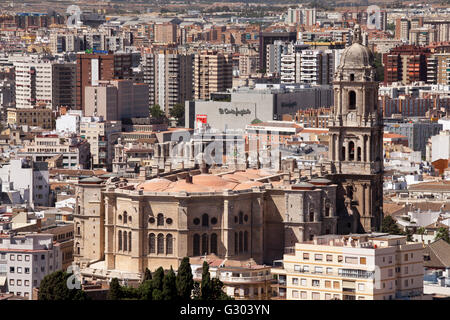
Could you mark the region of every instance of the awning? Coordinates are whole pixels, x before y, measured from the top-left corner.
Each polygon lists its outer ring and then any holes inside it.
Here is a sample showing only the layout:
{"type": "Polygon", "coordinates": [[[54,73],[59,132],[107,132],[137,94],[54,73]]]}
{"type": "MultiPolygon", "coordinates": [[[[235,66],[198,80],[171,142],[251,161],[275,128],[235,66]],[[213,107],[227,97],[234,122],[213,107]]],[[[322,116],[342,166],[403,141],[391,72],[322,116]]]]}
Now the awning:
{"type": "Polygon", "coordinates": [[[5,285],[6,281],[6,276],[0,276],[0,287],[5,285]]]}

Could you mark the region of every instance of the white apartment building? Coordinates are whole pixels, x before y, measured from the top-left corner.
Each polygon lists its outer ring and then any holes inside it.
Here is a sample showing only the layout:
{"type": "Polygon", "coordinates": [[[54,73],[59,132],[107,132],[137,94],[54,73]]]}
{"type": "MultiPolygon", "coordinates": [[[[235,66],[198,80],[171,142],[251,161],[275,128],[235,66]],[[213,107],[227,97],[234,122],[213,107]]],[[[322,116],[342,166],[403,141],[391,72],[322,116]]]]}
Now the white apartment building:
{"type": "Polygon", "coordinates": [[[56,120],[56,132],[59,134],[66,134],[64,133],[73,134],[79,134],[80,130],[80,120],[82,116],[82,110],[69,110],[66,114],[59,116],[56,120]]]}
{"type": "Polygon", "coordinates": [[[6,288],[4,292],[32,299],[32,289],[40,286],[40,283],[45,276],[62,268],[62,257],[59,244],[53,243],[53,234],[27,234],[25,235],[0,235],[0,288],[6,288]]]}
{"type": "Polygon", "coordinates": [[[33,206],[49,206],[49,181],[48,164],[45,162],[35,162],[24,159],[12,159],[9,164],[6,164],[0,167],[0,177],[2,184],[2,192],[19,191],[22,203],[27,203],[33,206]]]}
{"type": "Polygon", "coordinates": [[[440,159],[450,159],[450,131],[448,130],[446,131],[440,131],[439,135],[432,136],[431,139],[431,161],[433,162],[440,159]]]}
{"type": "Polygon", "coordinates": [[[315,237],[313,241],[297,243],[289,254],[284,254],[282,268],[273,268],[272,273],[278,277],[277,292],[277,297],[284,297],[288,300],[380,300],[403,299],[420,299],[423,294],[423,248],[421,243],[406,243],[406,236],[379,234],[328,235],[315,237]]]}
{"type": "Polygon", "coordinates": [[[16,108],[29,108],[40,104],[44,104],[53,108],[63,105],[73,107],[75,106],[76,78],[76,65],[71,63],[55,62],[30,57],[29,59],[18,60],[14,62],[16,77],[15,92],[16,90],[16,108]]]}

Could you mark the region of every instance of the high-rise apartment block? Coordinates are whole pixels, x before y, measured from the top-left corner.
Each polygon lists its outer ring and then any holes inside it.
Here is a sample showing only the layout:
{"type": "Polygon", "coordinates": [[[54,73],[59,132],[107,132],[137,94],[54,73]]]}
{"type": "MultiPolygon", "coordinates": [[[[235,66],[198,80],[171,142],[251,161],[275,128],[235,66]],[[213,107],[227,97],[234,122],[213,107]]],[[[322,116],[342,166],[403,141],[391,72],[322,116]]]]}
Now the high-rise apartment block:
{"type": "Polygon", "coordinates": [[[191,100],[193,96],[193,66],[194,56],[191,54],[184,54],[180,53],[176,50],[158,50],[144,56],[144,81],[149,87],[149,106],[158,104],[168,117],[172,107],[176,104],[183,104],[187,100],[191,100]]]}
{"type": "Polygon", "coordinates": [[[83,110],[85,109],[85,86],[94,86],[98,84],[99,80],[128,79],[132,76],[132,72],[131,68],[132,64],[132,54],[77,54],[76,75],[76,108],[83,110]]]}
{"type": "Polygon", "coordinates": [[[217,51],[208,50],[206,51],[202,51],[194,56],[194,85],[195,99],[209,99],[211,93],[226,91],[227,88],[232,88],[232,60],[231,54],[221,53],[217,51]]]}

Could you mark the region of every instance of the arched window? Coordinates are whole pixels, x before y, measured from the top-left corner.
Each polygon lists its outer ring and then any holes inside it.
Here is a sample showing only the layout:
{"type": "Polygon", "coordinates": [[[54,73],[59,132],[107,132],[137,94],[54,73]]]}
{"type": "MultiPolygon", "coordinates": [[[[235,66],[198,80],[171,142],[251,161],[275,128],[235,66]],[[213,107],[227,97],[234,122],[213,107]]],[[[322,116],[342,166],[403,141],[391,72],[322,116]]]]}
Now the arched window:
{"type": "Polygon", "coordinates": [[[200,254],[200,236],[198,234],[194,234],[193,239],[193,255],[195,256],[199,256],[200,254]]]}
{"type": "Polygon", "coordinates": [[[202,215],[202,226],[208,227],[209,225],[209,218],[208,213],[207,215],[206,213],[202,215]]]}
{"type": "Polygon", "coordinates": [[[126,251],[127,251],[127,233],[125,230],[123,233],[123,250],[126,251]]]}
{"type": "Polygon", "coordinates": [[[79,224],[77,224],[77,234],[80,235],[81,233],[81,229],[79,224]]]}
{"type": "Polygon", "coordinates": [[[170,234],[169,233],[166,237],[166,254],[173,254],[173,236],[170,234]]]}
{"type": "Polygon", "coordinates": [[[356,109],[356,95],[355,91],[350,91],[348,95],[349,106],[349,110],[353,110],[356,109]]]}
{"type": "Polygon", "coordinates": [[[155,253],[156,249],[155,242],[155,234],[151,233],[149,236],[149,253],[155,253]]]}
{"type": "Polygon", "coordinates": [[[244,252],[248,252],[248,231],[245,231],[244,234],[244,252]]]}
{"type": "Polygon", "coordinates": [[[132,249],[132,235],[131,230],[128,234],[128,251],[131,251],[132,249]]]}
{"type": "Polygon", "coordinates": [[[124,211],[123,216],[123,223],[125,223],[126,225],[127,221],[127,213],[128,212],[124,211]]]}
{"type": "Polygon", "coordinates": [[[330,215],[330,204],[327,203],[325,206],[325,216],[329,217],[330,215]]]}
{"type": "Polygon", "coordinates": [[[157,226],[163,226],[164,224],[164,217],[162,213],[159,213],[157,216],[157,226]]]}
{"type": "Polygon", "coordinates": [[[211,248],[211,253],[217,254],[217,234],[213,233],[212,235],[211,233],[211,238],[210,242],[211,248]]]}
{"type": "Polygon", "coordinates": [[[241,210],[239,213],[239,224],[243,224],[243,213],[241,210]]]}
{"type": "Polygon", "coordinates": [[[208,248],[208,236],[206,233],[202,235],[202,252],[200,253],[204,254],[208,254],[209,253],[208,248]]]}
{"type": "Polygon", "coordinates": [[[159,254],[163,254],[164,252],[164,235],[160,233],[159,235],[158,233],[157,242],[157,253],[159,254]]]}
{"type": "Polygon", "coordinates": [[[309,214],[309,222],[314,222],[314,210],[315,209],[311,208],[309,214]]]}
{"type": "Polygon", "coordinates": [[[242,253],[243,251],[243,234],[241,230],[239,233],[239,253],[242,253]]]}
{"type": "Polygon", "coordinates": [[[355,77],[354,74],[350,74],[350,81],[354,81],[355,77]]]}
{"type": "Polygon", "coordinates": [[[122,250],[122,231],[119,230],[118,233],[118,250],[122,250]]]}
{"type": "Polygon", "coordinates": [[[357,150],[357,161],[361,161],[361,147],[358,147],[357,150]]]}
{"type": "Polygon", "coordinates": [[[346,160],[346,149],[344,145],[341,150],[341,160],[344,161],[346,160]]]}
{"type": "Polygon", "coordinates": [[[353,141],[350,141],[349,144],[349,161],[354,161],[355,157],[355,145],[353,141]]]}
{"type": "Polygon", "coordinates": [[[79,256],[80,254],[80,245],[77,241],[76,246],[76,252],[79,256]]]}
{"type": "Polygon", "coordinates": [[[239,233],[235,232],[235,254],[238,254],[238,242],[239,244],[238,234],[239,233]]]}

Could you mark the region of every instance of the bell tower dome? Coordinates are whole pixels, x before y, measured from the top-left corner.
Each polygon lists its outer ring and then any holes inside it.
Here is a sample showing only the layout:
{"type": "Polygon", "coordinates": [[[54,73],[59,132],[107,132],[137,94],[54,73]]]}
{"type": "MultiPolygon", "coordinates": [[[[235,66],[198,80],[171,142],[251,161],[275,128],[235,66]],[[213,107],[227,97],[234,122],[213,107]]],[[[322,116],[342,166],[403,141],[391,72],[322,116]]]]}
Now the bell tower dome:
{"type": "Polygon", "coordinates": [[[382,203],[383,140],[383,123],[381,110],[378,106],[378,83],[375,79],[374,59],[371,50],[362,44],[361,28],[356,24],[353,35],[353,43],[342,52],[340,63],[335,73],[333,86],[334,94],[334,105],[329,122],[329,154],[330,172],[334,177],[334,181],[341,183],[346,199],[342,200],[347,208],[343,210],[352,214],[357,213],[360,217],[360,227],[352,226],[350,232],[374,231],[379,229],[382,203]],[[365,181],[363,185],[359,186],[361,181],[365,181]]]}

